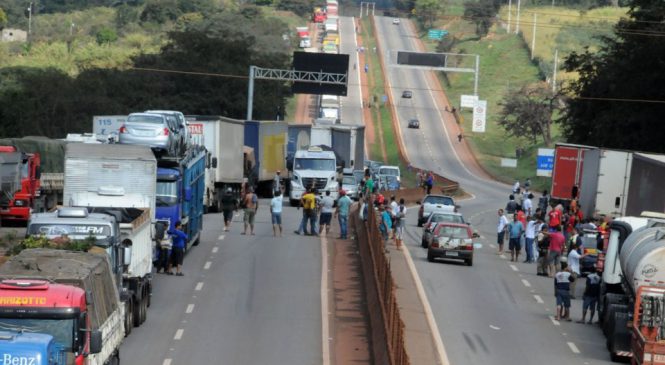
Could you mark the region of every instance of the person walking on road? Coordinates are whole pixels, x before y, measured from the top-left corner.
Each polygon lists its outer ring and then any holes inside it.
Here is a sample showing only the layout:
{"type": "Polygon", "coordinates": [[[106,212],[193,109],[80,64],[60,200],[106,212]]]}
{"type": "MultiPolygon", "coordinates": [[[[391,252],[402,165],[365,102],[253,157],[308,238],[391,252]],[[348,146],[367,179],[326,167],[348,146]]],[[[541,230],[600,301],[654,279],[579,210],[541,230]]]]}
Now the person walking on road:
{"type": "Polygon", "coordinates": [[[276,237],[279,232],[279,237],[282,237],[282,216],[283,202],[283,198],[282,194],[280,190],[276,190],[270,204],[271,217],[273,229],[273,236],[276,237]]]}
{"type": "Polygon", "coordinates": [[[221,201],[224,223],[224,231],[227,232],[229,231],[233,217],[234,212],[238,209],[238,202],[234,195],[231,187],[228,187],[222,197],[221,201]]]}
{"type": "Polygon", "coordinates": [[[425,182],[426,188],[426,192],[428,195],[430,194],[433,187],[434,181],[434,177],[432,171],[429,171],[425,182]]]}
{"type": "Polygon", "coordinates": [[[325,233],[328,234],[330,230],[331,221],[334,210],[334,199],[330,195],[330,191],[326,191],[324,197],[320,201],[319,205],[320,209],[319,226],[319,234],[323,234],[325,228],[325,233]]]}
{"type": "Polygon", "coordinates": [[[406,215],[407,209],[405,205],[405,200],[401,197],[399,204],[395,213],[396,218],[396,222],[395,224],[397,227],[395,231],[395,236],[396,246],[398,250],[402,249],[403,236],[406,223],[406,215]]]}
{"type": "Polygon", "coordinates": [[[498,217],[497,236],[498,254],[502,254],[504,245],[505,238],[505,234],[508,224],[508,220],[504,214],[504,210],[499,208],[498,213],[498,217]]]}
{"type": "Polygon", "coordinates": [[[587,276],[586,281],[586,285],[585,290],[583,296],[583,311],[581,320],[577,323],[585,323],[586,314],[589,309],[590,315],[587,324],[592,324],[594,315],[599,302],[600,292],[600,286],[601,278],[597,272],[592,272],[587,276]]]}
{"type": "Polygon", "coordinates": [[[541,197],[539,198],[538,202],[538,206],[541,210],[543,215],[547,213],[547,209],[549,205],[549,197],[548,190],[544,190],[541,197]]]}
{"type": "MultiPolygon", "coordinates": [[[[567,264],[570,268],[570,272],[574,279],[577,279],[581,275],[580,268],[580,260],[586,255],[580,254],[580,246],[576,243],[574,243],[569,251],[567,258],[567,264]]],[[[576,283],[572,281],[570,291],[572,300],[577,298],[575,296],[576,292],[576,283]]]]}
{"type": "Polygon", "coordinates": [[[335,216],[337,217],[340,227],[340,234],[339,239],[348,239],[348,223],[349,213],[352,202],[350,198],[346,194],[346,190],[340,190],[340,197],[337,202],[337,207],[335,212],[335,216]]]}
{"type": "Polygon", "coordinates": [[[518,205],[513,194],[509,194],[509,200],[506,205],[505,210],[507,214],[512,215],[517,212],[518,208],[518,205]]]}
{"type": "Polygon", "coordinates": [[[570,315],[570,284],[575,281],[574,277],[570,274],[570,268],[566,266],[566,268],[557,272],[554,276],[554,285],[557,309],[555,320],[560,321],[558,320],[564,319],[571,322],[570,315]]]}
{"type": "Polygon", "coordinates": [[[244,230],[241,234],[246,236],[248,228],[250,229],[250,235],[255,235],[254,230],[255,216],[258,209],[258,199],[257,195],[253,192],[253,188],[250,187],[243,201],[245,209],[244,212],[244,230]]]}
{"type": "Polygon", "coordinates": [[[539,219],[535,217],[530,217],[525,231],[525,246],[526,256],[525,263],[534,263],[534,249],[533,245],[536,235],[536,231],[539,224],[539,219]]]}
{"type": "Polygon", "coordinates": [[[561,227],[557,226],[553,232],[550,226],[549,240],[548,257],[547,255],[548,265],[548,276],[552,277],[553,273],[557,272],[560,267],[561,256],[565,245],[565,238],[561,232],[561,227]]]}
{"type": "Polygon", "coordinates": [[[538,255],[537,276],[548,276],[548,262],[549,240],[549,231],[546,225],[541,224],[541,228],[539,233],[537,237],[538,241],[538,255]]]}
{"type": "MultiPolygon", "coordinates": [[[[182,269],[184,258],[184,252],[188,238],[187,234],[182,231],[182,225],[180,221],[176,221],[174,230],[169,230],[169,234],[171,235],[173,244],[172,251],[172,265],[176,267],[176,276],[184,276],[182,269]]],[[[168,275],[173,273],[169,270],[168,275]]]]}
{"type": "Polygon", "coordinates": [[[390,199],[391,212],[392,216],[393,223],[392,236],[394,240],[396,238],[395,237],[397,226],[396,222],[397,218],[398,206],[399,206],[394,195],[392,195],[390,199]]]}
{"type": "Polygon", "coordinates": [[[389,240],[389,232],[391,231],[392,227],[391,209],[389,205],[388,206],[380,205],[379,208],[381,220],[380,222],[379,229],[384,241],[384,248],[386,253],[388,253],[387,245],[389,240]]]}
{"type": "Polygon", "coordinates": [[[299,229],[293,233],[299,234],[312,235],[318,235],[316,229],[316,215],[315,211],[316,205],[316,198],[311,188],[309,188],[305,194],[301,198],[301,204],[303,208],[303,215],[301,223],[299,229]],[[310,233],[308,234],[307,229],[307,224],[308,220],[310,223],[310,233]]]}
{"type": "Polygon", "coordinates": [[[521,247],[520,239],[524,232],[524,228],[521,221],[518,218],[515,213],[513,221],[508,224],[509,238],[509,249],[511,252],[511,262],[517,262],[519,258],[521,247]]]}
{"type": "Polygon", "coordinates": [[[525,196],[523,200],[522,206],[523,210],[527,216],[531,216],[534,213],[532,200],[534,196],[530,193],[525,192],[525,196]]]}
{"type": "Polygon", "coordinates": [[[277,170],[273,179],[273,191],[275,196],[277,195],[276,193],[277,191],[281,192],[281,171],[279,170],[277,170]]]}

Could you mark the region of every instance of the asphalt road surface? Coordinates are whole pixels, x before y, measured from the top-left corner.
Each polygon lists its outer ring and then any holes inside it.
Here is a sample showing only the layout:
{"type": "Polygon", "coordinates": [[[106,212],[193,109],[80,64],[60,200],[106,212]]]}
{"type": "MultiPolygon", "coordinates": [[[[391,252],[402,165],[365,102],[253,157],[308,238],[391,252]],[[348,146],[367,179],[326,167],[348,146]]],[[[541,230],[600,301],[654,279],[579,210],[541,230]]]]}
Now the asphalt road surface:
{"type": "Polygon", "coordinates": [[[349,67],[347,97],[340,97],[341,111],[341,120],[343,124],[358,125],[364,125],[362,117],[362,97],[360,91],[360,73],[361,67],[359,66],[354,18],[350,17],[339,17],[340,41],[340,54],[349,54],[349,67]],[[354,70],[354,63],[356,66],[354,70]]]}
{"type": "MultiPolygon", "coordinates": [[[[593,364],[610,363],[602,333],[597,326],[553,321],[555,309],[552,279],[536,276],[536,264],[511,263],[509,255],[497,255],[496,237],[497,209],[505,205],[511,187],[483,178],[482,172],[460,162],[465,159],[456,139],[458,131],[454,123],[443,123],[444,118],[451,122],[453,117],[435,102],[441,95],[426,76],[427,71],[392,67],[388,70],[392,96],[395,103],[404,144],[412,165],[431,170],[460,182],[464,190],[472,194],[472,198],[459,202],[461,211],[482,237],[476,241],[483,247],[475,251],[473,268],[454,262],[427,263],[426,250],[419,247],[422,229],[415,227],[416,207],[410,210],[406,241],[409,253],[415,264],[417,274],[423,285],[450,364],[593,364]],[[407,129],[407,121],[412,118],[420,119],[420,129],[407,129]],[[410,90],[414,93],[411,99],[400,98],[403,90],[410,90]]],[[[376,17],[376,23],[384,58],[392,50],[405,50],[418,51],[415,34],[409,21],[403,20],[400,25],[392,25],[392,18],[376,17]]],[[[572,311],[574,320],[581,318],[581,300],[573,300],[572,311]]],[[[578,298],[585,286],[582,282],[578,287],[578,298]]]]}
{"type": "Polygon", "coordinates": [[[285,231],[283,238],[273,238],[267,199],[261,200],[256,222],[255,236],[241,236],[242,216],[236,216],[230,232],[223,232],[222,214],[207,214],[204,218],[204,231],[200,244],[189,251],[184,260],[184,278],[156,273],[154,293],[146,322],[130,334],[121,347],[121,356],[125,364],[161,364],[166,365],[195,364],[322,364],[321,244],[319,239],[294,235],[301,211],[285,207],[284,214],[285,231]]]}

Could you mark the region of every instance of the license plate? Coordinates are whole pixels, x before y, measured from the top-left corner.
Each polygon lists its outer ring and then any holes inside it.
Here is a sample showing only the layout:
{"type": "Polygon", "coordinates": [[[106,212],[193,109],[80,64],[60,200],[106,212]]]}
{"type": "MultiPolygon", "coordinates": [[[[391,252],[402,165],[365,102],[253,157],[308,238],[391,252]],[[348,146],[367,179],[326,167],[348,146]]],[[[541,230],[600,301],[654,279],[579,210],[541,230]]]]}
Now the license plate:
{"type": "Polygon", "coordinates": [[[134,130],[134,133],[138,136],[152,136],[154,135],[154,131],[150,130],[134,130]]]}
{"type": "Polygon", "coordinates": [[[458,252],[450,251],[452,252],[448,252],[444,253],[447,255],[445,256],[450,256],[455,257],[459,256],[458,252]]]}

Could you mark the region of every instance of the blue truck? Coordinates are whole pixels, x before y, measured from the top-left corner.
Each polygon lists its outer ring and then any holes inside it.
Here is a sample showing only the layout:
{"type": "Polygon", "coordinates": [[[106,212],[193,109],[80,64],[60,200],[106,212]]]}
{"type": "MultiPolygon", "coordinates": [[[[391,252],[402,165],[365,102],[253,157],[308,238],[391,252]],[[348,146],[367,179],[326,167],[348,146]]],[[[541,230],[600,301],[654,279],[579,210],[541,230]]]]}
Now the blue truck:
{"type": "Polygon", "coordinates": [[[2,359],[2,364],[24,364],[47,365],[66,365],[66,355],[61,345],[56,342],[53,336],[47,334],[10,331],[0,331],[0,359],[2,359]]]}
{"type": "Polygon", "coordinates": [[[208,157],[208,153],[203,146],[192,146],[184,157],[179,159],[168,159],[158,160],[156,206],[156,220],[165,222],[169,229],[174,229],[177,221],[182,222],[183,230],[188,236],[187,248],[198,244],[202,229],[204,208],[203,204],[205,188],[205,173],[208,157]]]}

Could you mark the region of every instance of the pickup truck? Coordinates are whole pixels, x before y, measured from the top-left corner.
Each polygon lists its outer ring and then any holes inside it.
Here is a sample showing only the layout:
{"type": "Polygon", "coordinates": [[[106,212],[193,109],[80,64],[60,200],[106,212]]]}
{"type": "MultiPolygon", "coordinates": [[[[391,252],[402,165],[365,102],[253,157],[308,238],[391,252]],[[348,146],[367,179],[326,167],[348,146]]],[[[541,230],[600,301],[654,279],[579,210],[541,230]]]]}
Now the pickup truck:
{"type": "Polygon", "coordinates": [[[432,213],[446,213],[457,212],[459,207],[455,203],[454,199],[451,196],[430,194],[425,196],[422,202],[416,202],[421,206],[418,212],[418,227],[422,227],[432,213]]]}

